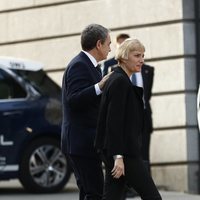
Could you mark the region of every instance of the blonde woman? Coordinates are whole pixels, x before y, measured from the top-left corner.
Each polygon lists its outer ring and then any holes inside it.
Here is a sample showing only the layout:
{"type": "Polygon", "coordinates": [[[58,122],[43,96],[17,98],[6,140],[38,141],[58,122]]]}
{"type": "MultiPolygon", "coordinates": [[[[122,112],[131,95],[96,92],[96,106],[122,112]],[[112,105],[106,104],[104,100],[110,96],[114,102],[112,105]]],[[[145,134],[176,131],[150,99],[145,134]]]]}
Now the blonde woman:
{"type": "Polygon", "coordinates": [[[144,55],[145,49],[142,43],[136,39],[127,39],[118,48],[115,56],[119,66],[114,69],[114,73],[111,75],[106,84],[102,95],[95,144],[98,151],[102,153],[102,157],[105,164],[106,175],[104,195],[104,199],[109,200],[119,200],[122,198],[126,184],[132,187],[136,190],[143,200],[161,200],[161,197],[148,171],[144,166],[141,155],[141,136],[143,129],[144,116],[143,93],[143,89],[132,85],[130,77],[133,73],[141,71],[141,68],[144,62],[144,55]]]}

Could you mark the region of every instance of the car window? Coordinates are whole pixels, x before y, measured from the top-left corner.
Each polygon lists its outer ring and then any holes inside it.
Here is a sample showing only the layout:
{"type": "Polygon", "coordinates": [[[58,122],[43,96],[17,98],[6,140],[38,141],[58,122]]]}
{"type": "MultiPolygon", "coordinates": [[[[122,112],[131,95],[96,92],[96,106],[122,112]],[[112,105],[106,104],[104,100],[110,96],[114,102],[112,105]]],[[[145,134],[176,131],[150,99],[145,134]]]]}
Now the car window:
{"type": "Polygon", "coordinates": [[[0,99],[10,99],[21,98],[25,98],[27,95],[24,89],[9,75],[4,71],[1,68],[0,70],[0,99]]]}
{"type": "Polygon", "coordinates": [[[26,81],[30,83],[37,91],[43,95],[59,97],[61,93],[61,89],[60,88],[56,83],[51,80],[43,70],[35,71],[17,70],[12,70],[26,81]]]}

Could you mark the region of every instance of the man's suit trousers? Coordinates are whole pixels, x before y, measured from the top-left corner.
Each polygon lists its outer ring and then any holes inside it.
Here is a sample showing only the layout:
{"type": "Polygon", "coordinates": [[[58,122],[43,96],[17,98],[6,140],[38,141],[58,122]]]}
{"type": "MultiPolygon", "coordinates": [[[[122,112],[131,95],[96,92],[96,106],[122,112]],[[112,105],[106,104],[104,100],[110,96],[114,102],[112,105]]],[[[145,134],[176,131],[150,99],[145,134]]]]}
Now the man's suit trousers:
{"type": "Polygon", "coordinates": [[[79,200],[101,200],[102,198],[103,192],[103,188],[104,180],[102,168],[102,162],[98,157],[96,158],[83,157],[79,156],[69,155],[68,158],[69,156],[70,163],[74,170],[74,172],[78,187],[80,191],[79,195],[79,200]]]}

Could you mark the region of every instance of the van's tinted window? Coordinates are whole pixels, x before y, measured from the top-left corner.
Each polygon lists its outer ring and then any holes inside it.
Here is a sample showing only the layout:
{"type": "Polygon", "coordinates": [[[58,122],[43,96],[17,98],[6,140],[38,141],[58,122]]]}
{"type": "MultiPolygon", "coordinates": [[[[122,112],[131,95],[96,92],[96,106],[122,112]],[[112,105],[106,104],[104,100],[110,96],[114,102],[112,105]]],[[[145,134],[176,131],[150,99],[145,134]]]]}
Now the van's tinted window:
{"type": "Polygon", "coordinates": [[[43,70],[38,71],[34,71],[16,70],[12,70],[16,73],[22,77],[25,81],[30,82],[33,87],[42,94],[44,95],[53,96],[60,96],[61,92],[61,91],[60,87],[53,82],[46,74],[43,70]]]}
{"type": "Polygon", "coordinates": [[[25,98],[27,94],[26,93],[24,89],[9,75],[4,71],[1,68],[0,71],[0,99],[6,99],[21,98],[25,98]]]}

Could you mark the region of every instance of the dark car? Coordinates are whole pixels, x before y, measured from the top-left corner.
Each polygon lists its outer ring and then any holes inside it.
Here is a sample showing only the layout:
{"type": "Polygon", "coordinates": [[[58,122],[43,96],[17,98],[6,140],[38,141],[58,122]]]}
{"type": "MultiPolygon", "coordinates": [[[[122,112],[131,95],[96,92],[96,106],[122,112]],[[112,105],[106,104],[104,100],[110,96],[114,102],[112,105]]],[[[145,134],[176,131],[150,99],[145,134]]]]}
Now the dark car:
{"type": "Polygon", "coordinates": [[[0,180],[19,179],[25,189],[31,192],[47,193],[48,192],[56,192],[62,189],[68,181],[71,173],[71,169],[66,158],[61,151],[60,147],[61,127],[62,112],[61,111],[61,89],[56,83],[52,81],[42,69],[42,64],[35,62],[26,60],[11,58],[0,57],[0,180]]]}

